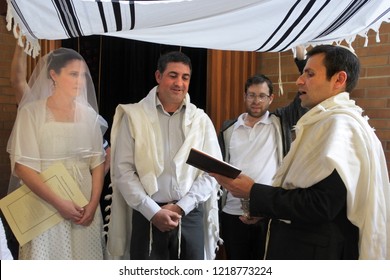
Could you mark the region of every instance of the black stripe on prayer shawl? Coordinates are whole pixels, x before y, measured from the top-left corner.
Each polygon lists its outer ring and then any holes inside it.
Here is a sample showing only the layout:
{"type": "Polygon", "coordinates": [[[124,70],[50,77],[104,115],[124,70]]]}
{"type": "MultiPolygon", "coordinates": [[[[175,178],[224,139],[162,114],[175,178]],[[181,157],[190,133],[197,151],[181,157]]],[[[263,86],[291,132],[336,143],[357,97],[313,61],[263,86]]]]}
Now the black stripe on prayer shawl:
{"type": "Polygon", "coordinates": [[[105,16],[104,10],[102,2],[98,1],[97,1],[99,13],[102,21],[102,25],[103,27],[104,33],[107,33],[108,32],[107,23],[105,16]]]}
{"type": "MultiPolygon", "coordinates": [[[[166,0],[110,0],[110,2],[115,3],[121,2],[125,2],[126,1],[131,3],[132,4],[136,2],[150,2],[152,1],[157,2],[161,1],[162,3],[162,1],[167,2],[177,2],[177,0],[170,0],[172,1],[166,0]]],[[[106,2],[108,1],[98,0],[94,0],[94,2],[106,2]]]]}
{"type": "Polygon", "coordinates": [[[134,1],[131,1],[130,6],[131,23],[130,31],[131,30],[133,30],[135,26],[135,8],[134,1]]]}
{"type": "Polygon", "coordinates": [[[65,32],[67,33],[68,37],[79,37],[83,36],[83,33],[82,33],[80,24],[74,8],[73,6],[73,2],[71,1],[52,0],[52,2],[57,11],[57,13],[59,17],[59,19],[63,26],[65,32]]]}
{"type": "MultiPolygon", "coordinates": [[[[130,16],[131,22],[130,26],[130,30],[133,30],[135,25],[135,3],[133,2],[145,2],[143,1],[133,1],[127,0],[128,3],[129,1],[130,16]]],[[[122,30],[122,18],[120,18],[121,20],[121,28],[116,29],[118,30],[122,30]]],[[[116,14],[115,16],[115,20],[117,18],[116,14]]],[[[120,15],[120,9],[119,11],[119,17],[120,15]]],[[[151,0],[146,0],[149,1],[151,0]]]]}
{"type": "MultiPolygon", "coordinates": [[[[305,7],[303,11],[294,22],[280,38],[273,46],[265,50],[260,50],[264,52],[269,52],[273,50],[278,46],[289,36],[291,32],[298,24],[307,14],[313,6],[315,4],[315,0],[310,0],[308,4],[305,7]]],[[[278,33],[281,28],[286,22],[287,20],[296,8],[298,5],[300,1],[297,1],[289,11],[286,16],[278,27],[267,41],[259,48],[255,51],[258,51],[266,45],[272,38],[276,33],[278,33]]]]}
{"type": "Polygon", "coordinates": [[[28,23],[24,17],[17,4],[16,1],[12,1],[9,3],[11,3],[15,11],[18,15],[18,16],[23,23],[23,24],[26,28],[27,29],[29,34],[35,39],[38,39],[34,34],[28,24],[28,23]]]}
{"type": "Polygon", "coordinates": [[[325,36],[336,30],[341,26],[344,24],[353,17],[353,15],[357,13],[368,1],[367,0],[363,1],[361,0],[359,1],[354,1],[346,8],[344,10],[334,22],[327,28],[318,36],[314,38],[317,39],[324,36],[325,36]]]}
{"type": "Polygon", "coordinates": [[[76,29],[77,33],[77,36],[75,37],[79,37],[84,35],[82,31],[80,22],[79,21],[78,17],[76,13],[76,10],[74,6],[73,1],[66,1],[67,5],[69,9],[69,13],[71,17],[72,20],[69,22],[73,23],[74,29],[76,29]]]}
{"type": "Polygon", "coordinates": [[[295,42],[310,25],[317,17],[328,4],[329,4],[330,0],[329,0],[325,2],[321,7],[308,22],[296,36],[283,48],[279,49],[280,52],[285,51],[291,44],[295,42]]]}
{"type": "Polygon", "coordinates": [[[117,2],[113,2],[112,4],[114,15],[115,20],[116,24],[116,31],[121,31],[122,29],[122,25],[121,10],[120,6],[121,4],[117,2]]]}
{"type": "MultiPolygon", "coordinates": [[[[123,28],[121,13],[121,10],[119,1],[112,1],[112,6],[113,8],[116,25],[116,31],[121,31],[123,28]]],[[[94,1],[97,2],[100,15],[102,22],[104,33],[108,32],[108,29],[107,22],[102,1],[98,0],[94,1]]],[[[135,7],[134,2],[136,1],[127,1],[129,2],[129,6],[131,19],[131,25],[130,30],[134,29],[135,23],[135,19],[134,21],[135,15],[135,7]]],[[[124,2],[125,0],[121,1],[124,2]]]]}
{"type": "MultiPolygon", "coordinates": [[[[130,30],[133,30],[135,26],[135,3],[138,2],[147,2],[152,0],[111,0],[113,7],[114,13],[117,29],[115,30],[120,31],[122,30],[122,20],[121,16],[120,3],[118,2],[125,2],[125,1],[129,2],[130,13],[131,19],[131,23],[130,30]]],[[[100,15],[101,17],[104,30],[104,33],[108,31],[106,18],[104,13],[102,4],[102,0],[96,0],[94,1],[98,3],[100,15]]],[[[156,2],[161,1],[167,1],[165,0],[155,0],[156,2]]]]}
{"type": "Polygon", "coordinates": [[[260,51],[275,35],[281,28],[285,23],[292,13],[296,7],[298,5],[300,1],[297,1],[289,11],[285,17],[280,24],[271,35],[263,44],[262,46],[261,46],[257,49],[254,51],[260,51]]]}
{"type": "Polygon", "coordinates": [[[70,33],[69,33],[62,20],[61,19],[60,13],[57,6],[56,6],[54,2],[53,5],[56,10],[57,15],[62,26],[65,33],[66,33],[67,37],[72,37],[70,33]]]}

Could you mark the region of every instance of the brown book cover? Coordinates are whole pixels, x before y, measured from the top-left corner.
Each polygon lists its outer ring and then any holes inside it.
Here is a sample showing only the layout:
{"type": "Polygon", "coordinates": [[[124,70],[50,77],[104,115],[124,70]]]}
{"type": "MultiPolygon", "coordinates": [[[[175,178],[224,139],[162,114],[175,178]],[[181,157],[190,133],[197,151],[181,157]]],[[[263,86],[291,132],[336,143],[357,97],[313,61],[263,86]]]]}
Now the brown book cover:
{"type": "Polygon", "coordinates": [[[220,160],[202,151],[198,150],[192,147],[188,157],[186,163],[191,165],[208,173],[214,173],[235,179],[241,172],[241,170],[237,168],[230,164],[220,160]]]}

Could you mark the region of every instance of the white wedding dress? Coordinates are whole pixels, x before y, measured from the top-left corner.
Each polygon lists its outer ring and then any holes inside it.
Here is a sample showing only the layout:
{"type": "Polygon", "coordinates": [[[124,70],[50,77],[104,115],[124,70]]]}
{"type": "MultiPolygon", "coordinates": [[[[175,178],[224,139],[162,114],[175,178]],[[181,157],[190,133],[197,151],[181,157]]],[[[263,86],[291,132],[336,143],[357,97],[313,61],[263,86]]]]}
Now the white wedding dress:
{"type": "MultiPolygon", "coordinates": [[[[15,161],[41,172],[51,165],[59,161],[63,163],[69,172],[79,185],[88,201],[91,195],[92,183],[91,169],[101,164],[104,160],[103,152],[99,154],[95,151],[102,151],[102,137],[98,127],[93,126],[95,114],[87,109],[84,117],[90,121],[76,123],[72,122],[56,122],[44,100],[28,105],[19,112],[15,125],[18,126],[15,146],[22,156],[15,161]],[[42,160],[29,160],[35,157],[42,160]]],[[[103,221],[100,207],[97,207],[92,224],[88,227],[77,225],[66,219],[21,247],[19,253],[19,259],[52,259],[57,260],[80,259],[103,259],[104,246],[103,221]]]]}

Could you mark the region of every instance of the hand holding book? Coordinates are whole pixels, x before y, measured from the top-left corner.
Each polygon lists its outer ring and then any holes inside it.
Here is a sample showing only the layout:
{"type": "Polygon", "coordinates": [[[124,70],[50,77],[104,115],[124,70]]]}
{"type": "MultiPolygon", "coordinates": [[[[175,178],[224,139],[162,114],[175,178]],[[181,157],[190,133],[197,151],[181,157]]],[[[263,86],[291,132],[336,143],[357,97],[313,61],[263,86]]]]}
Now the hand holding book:
{"type": "Polygon", "coordinates": [[[187,159],[186,163],[191,165],[206,172],[219,174],[233,179],[237,177],[241,172],[241,170],[237,168],[232,165],[218,159],[206,153],[196,149],[192,148],[187,159]]]}

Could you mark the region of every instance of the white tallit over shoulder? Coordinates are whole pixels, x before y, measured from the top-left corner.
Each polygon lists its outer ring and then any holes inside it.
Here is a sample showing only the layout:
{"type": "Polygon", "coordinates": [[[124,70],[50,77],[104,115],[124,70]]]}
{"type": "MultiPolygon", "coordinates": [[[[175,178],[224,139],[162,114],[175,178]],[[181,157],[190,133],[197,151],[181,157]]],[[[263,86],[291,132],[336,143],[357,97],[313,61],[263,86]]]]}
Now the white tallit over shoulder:
{"type": "Polygon", "coordinates": [[[336,169],[347,189],[347,216],[350,221],[359,228],[359,259],[390,259],[390,186],[385,157],[381,143],[368,123],[368,118],[362,116],[362,109],[353,102],[346,91],[324,101],[306,113],[298,122],[296,126],[296,138],[275,177],[273,185],[288,189],[309,187],[330,175],[336,169]]]}
{"type": "MultiPolygon", "coordinates": [[[[111,156],[115,157],[116,141],[117,133],[124,116],[127,116],[131,135],[136,139],[134,153],[137,173],[146,192],[150,197],[158,190],[157,177],[162,173],[164,166],[163,156],[164,148],[156,106],[156,86],[149,93],[145,98],[138,103],[122,105],[118,105],[115,114],[111,134],[111,156]]],[[[182,128],[186,139],[174,158],[178,183],[185,193],[190,189],[193,182],[204,172],[185,163],[192,147],[206,152],[220,159],[222,158],[214,127],[210,119],[203,110],[190,103],[190,98],[187,92],[185,100],[186,109],[182,128]]],[[[130,217],[125,218],[127,205],[116,186],[115,181],[114,167],[112,165],[111,174],[113,193],[110,223],[114,229],[110,228],[108,246],[111,255],[124,255],[126,243],[126,238],[130,235],[124,224],[129,223],[130,217]],[[125,219],[122,224],[118,219],[125,219]]],[[[215,190],[204,204],[205,208],[205,257],[213,260],[219,237],[217,195],[218,185],[214,179],[215,190]]],[[[111,164],[115,164],[115,159],[111,158],[111,164]]]]}

